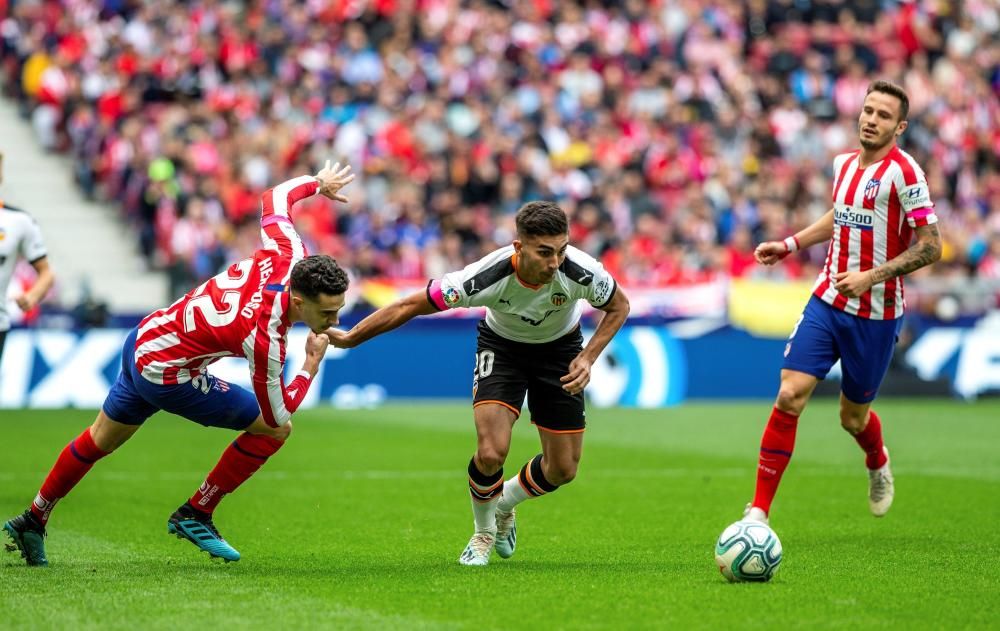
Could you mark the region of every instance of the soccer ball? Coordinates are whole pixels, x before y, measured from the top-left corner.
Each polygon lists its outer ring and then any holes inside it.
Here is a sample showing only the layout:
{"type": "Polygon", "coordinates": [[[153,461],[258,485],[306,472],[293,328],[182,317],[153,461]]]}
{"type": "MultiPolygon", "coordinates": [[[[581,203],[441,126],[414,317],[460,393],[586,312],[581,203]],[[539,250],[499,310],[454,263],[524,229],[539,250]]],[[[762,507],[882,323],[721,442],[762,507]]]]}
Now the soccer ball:
{"type": "Polygon", "coordinates": [[[731,582],[747,581],[769,581],[780,566],[782,558],[782,546],[777,536],[769,526],[758,521],[742,520],[729,525],[722,533],[715,546],[715,561],[721,572],[731,582]]]}

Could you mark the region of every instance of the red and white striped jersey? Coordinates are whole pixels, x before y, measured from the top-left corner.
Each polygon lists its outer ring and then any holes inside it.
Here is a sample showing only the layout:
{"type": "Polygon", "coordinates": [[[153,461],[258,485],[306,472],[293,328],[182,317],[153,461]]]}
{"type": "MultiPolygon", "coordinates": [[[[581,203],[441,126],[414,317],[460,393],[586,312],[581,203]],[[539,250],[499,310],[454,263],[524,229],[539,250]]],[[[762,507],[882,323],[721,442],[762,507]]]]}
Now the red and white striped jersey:
{"type": "Polygon", "coordinates": [[[283,379],[287,332],[291,325],[288,316],[290,296],[287,290],[292,268],[307,252],[291,221],[290,209],[295,202],[315,194],[320,186],[312,176],[303,176],[285,182],[265,192],[262,197],[261,231],[263,248],[194,289],[168,307],[150,314],[140,323],[136,340],[135,356],[137,369],[146,380],[158,384],[185,383],[206,370],[207,366],[223,357],[243,355],[249,362],[253,389],[266,422],[273,426],[285,424],[303,399],[310,384],[309,374],[301,371],[287,386],[283,379]]]}
{"type": "Polygon", "coordinates": [[[840,272],[870,270],[896,257],[908,248],[915,228],[937,222],[924,173],[909,154],[894,146],[884,159],[863,169],[859,167],[860,151],[839,155],[834,160],[833,208],[834,212],[834,227],[825,264],[816,281],[813,294],[835,308],[866,319],[894,319],[902,316],[904,309],[903,277],[893,278],[874,286],[866,293],[854,299],[839,294],[833,285],[833,277],[840,272]]]}

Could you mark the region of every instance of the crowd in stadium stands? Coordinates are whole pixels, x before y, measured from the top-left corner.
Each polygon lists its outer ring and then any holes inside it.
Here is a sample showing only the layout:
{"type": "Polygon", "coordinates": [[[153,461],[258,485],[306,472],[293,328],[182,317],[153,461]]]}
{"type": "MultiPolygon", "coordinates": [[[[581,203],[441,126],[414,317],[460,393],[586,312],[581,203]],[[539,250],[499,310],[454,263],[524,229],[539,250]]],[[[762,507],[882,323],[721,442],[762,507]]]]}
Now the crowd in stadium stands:
{"type": "Polygon", "coordinates": [[[947,245],[932,274],[1000,278],[1000,11],[992,0],[659,0],[508,1],[460,0],[195,0],[179,3],[128,0],[2,1],[10,4],[0,29],[4,90],[18,99],[45,147],[77,156],[75,178],[86,194],[119,203],[150,266],[170,269],[177,294],[256,247],[260,191],[287,176],[311,172],[329,155],[351,163],[360,176],[350,189],[351,204],[336,209],[320,198],[301,204],[296,221],[311,249],[332,254],[360,277],[427,278],[455,269],[512,238],[513,213],[526,199],[556,198],[572,216],[572,241],[601,259],[626,286],[684,284],[730,275],[812,278],[826,252],[821,247],[806,251],[788,264],[768,269],[753,265],[752,248],[760,240],[786,237],[829,209],[832,156],[857,146],[856,120],[869,81],[884,77],[902,84],[911,95],[910,126],[900,143],[925,168],[947,245]]]}

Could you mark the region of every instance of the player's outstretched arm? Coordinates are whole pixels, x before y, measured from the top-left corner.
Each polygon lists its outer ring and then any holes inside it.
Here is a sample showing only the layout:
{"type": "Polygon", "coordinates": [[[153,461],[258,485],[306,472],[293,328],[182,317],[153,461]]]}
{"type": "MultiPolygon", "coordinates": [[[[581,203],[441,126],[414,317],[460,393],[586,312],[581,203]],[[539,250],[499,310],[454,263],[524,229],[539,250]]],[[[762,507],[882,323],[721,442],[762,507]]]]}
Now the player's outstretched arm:
{"type": "Polygon", "coordinates": [[[582,391],[590,381],[591,367],[625,322],[630,310],[629,301],[619,285],[609,303],[600,309],[604,312],[594,333],[586,346],[571,362],[569,366],[569,372],[561,378],[563,389],[572,394],[582,391]]]}
{"type": "Polygon", "coordinates": [[[415,317],[440,312],[428,299],[426,292],[420,291],[405,297],[372,313],[346,332],[338,329],[327,329],[326,334],[330,340],[330,344],[340,348],[352,348],[376,336],[394,329],[404,324],[415,317]]]}
{"type": "Polygon", "coordinates": [[[928,224],[915,228],[916,240],[909,248],[885,263],[871,270],[839,273],[834,276],[834,286],[838,292],[849,298],[857,297],[865,293],[873,286],[893,278],[904,275],[935,262],[941,258],[942,246],[940,234],[936,224],[928,224]]]}
{"type": "Polygon", "coordinates": [[[757,262],[763,265],[773,265],[793,252],[810,247],[816,244],[826,242],[832,239],[834,211],[831,209],[811,225],[792,236],[788,237],[783,241],[770,241],[759,244],[755,250],[754,255],[757,262]]]}
{"type": "Polygon", "coordinates": [[[339,194],[339,190],[354,179],[354,175],[350,173],[351,166],[340,167],[339,162],[332,167],[328,160],[326,164],[316,175],[303,175],[281,183],[265,191],[262,196],[261,205],[261,233],[265,248],[293,257],[303,257],[306,253],[300,237],[295,230],[292,222],[291,209],[298,201],[319,193],[336,201],[347,202],[348,198],[339,194]]]}

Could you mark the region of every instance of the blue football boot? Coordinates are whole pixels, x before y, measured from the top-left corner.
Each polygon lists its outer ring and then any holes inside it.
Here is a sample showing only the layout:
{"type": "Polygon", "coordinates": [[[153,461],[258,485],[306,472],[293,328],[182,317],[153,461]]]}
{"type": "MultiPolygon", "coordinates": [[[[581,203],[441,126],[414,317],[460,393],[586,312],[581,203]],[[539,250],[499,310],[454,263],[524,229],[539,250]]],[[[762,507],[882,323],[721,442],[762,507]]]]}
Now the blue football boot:
{"type": "Polygon", "coordinates": [[[13,552],[18,549],[28,566],[47,566],[48,562],[44,547],[45,529],[29,508],[23,514],[11,519],[4,524],[3,528],[13,543],[5,544],[6,551],[13,552]]]}
{"type": "Polygon", "coordinates": [[[226,542],[220,535],[209,514],[197,511],[186,502],[171,515],[168,521],[168,533],[173,534],[179,538],[188,540],[201,550],[207,552],[211,558],[221,558],[228,562],[239,561],[240,553],[226,542]]]}
{"type": "Polygon", "coordinates": [[[516,546],[516,519],[515,508],[508,512],[503,512],[497,509],[496,516],[497,531],[495,545],[495,550],[501,558],[509,558],[513,556],[516,546]]]}

